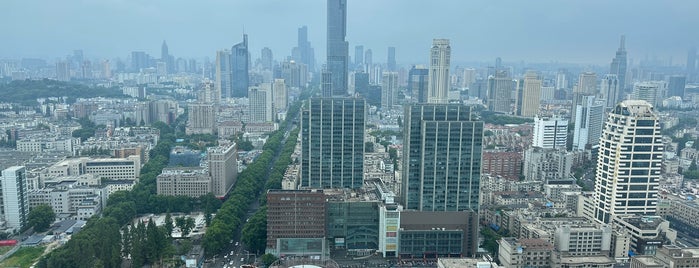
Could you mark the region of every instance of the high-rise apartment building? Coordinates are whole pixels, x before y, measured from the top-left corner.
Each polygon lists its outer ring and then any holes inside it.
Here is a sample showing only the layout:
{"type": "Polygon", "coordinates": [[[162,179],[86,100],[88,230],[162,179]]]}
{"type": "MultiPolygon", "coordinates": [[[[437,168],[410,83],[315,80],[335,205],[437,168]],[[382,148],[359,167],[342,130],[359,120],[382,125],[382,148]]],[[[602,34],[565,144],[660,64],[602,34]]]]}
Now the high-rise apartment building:
{"type": "Polygon", "coordinates": [[[371,73],[373,68],[373,54],[371,49],[367,49],[364,54],[364,60],[365,70],[363,70],[367,73],[371,73]]]}
{"type": "Polygon", "coordinates": [[[574,122],[576,121],[577,115],[575,108],[582,102],[582,97],[588,95],[597,95],[597,77],[596,73],[592,72],[584,72],[579,75],[578,82],[573,91],[573,100],[571,110],[571,121],[574,122]]]}
{"type": "Polygon", "coordinates": [[[500,70],[495,73],[495,76],[490,76],[488,79],[488,83],[487,87],[488,97],[487,102],[489,111],[509,114],[512,110],[510,105],[511,101],[511,96],[513,85],[512,78],[510,78],[507,72],[503,70],[500,70]]]}
{"type": "Polygon", "coordinates": [[[70,81],[71,76],[70,73],[70,67],[69,62],[65,61],[58,61],[56,64],[56,79],[59,81],[70,81]]]}
{"type": "Polygon", "coordinates": [[[393,72],[397,70],[395,55],[395,47],[388,47],[387,67],[388,71],[389,71],[393,72]]]}
{"type": "Polygon", "coordinates": [[[667,95],[667,97],[675,96],[684,97],[686,82],[686,76],[680,75],[674,75],[669,77],[667,95]]]}
{"type": "Polygon", "coordinates": [[[574,125],[573,142],[572,148],[575,150],[584,150],[590,147],[598,145],[599,139],[601,135],[604,118],[604,113],[605,103],[597,98],[593,95],[589,95],[587,96],[583,96],[580,104],[576,106],[576,115],[577,113],[576,121],[574,125]]]}
{"type": "Polygon", "coordinates": [[[527,72],[524,78],[524,82],[522,92],[520,115],[527,117],[534,117],[538,113],[539,109],[540,99],[541,95],[542,81],[535,72],[527,72]]]}
{"type": "Polygon", "coordinates": [[[272,85],[269,83],[263,83],[258,86],[254,86],[249,88],[249,110],[250,122],[273,122],[272,85]]]}
{"type": "Polygon", "coordinates": [[[361,45],[357,45],[356,47],[355,45],[354,63],[357,69],[359,70],[363,70],[364,69],[359,69],[362,67],[364,59],[364,47],[361,45]]]}
{"type": "Polygon", "coordinates": [[[615,215],[634,214],[654,214],[656,210],[658,189],[661,169],[663,150],[662,136],[660,132],[660,122],[650,103],[642,100],[627,100],[619,103],[608,115],[599,144],[594,192],[592,204],[594,208],[594,220],[599,223],[610,223],[615,215]]]}
{"type": "Polygon", "coordinates": [[[332,74],[332,96],[343,96],[347,95],[348,87],[348,43],[345,39],[346,35],[347,0],[327,0],[327,62],[326,62],[328,71],[332,74]]]}
{"type": "Polygon", "coordinates": [[[275,79],[272,86],[273,92],[273,110],[275,113],[281,110],[286,110],[288,106],[288,93],[284,79],[275,79]]]}
{"type": "Polygon", "coordinates": [[[413,104],[405,107],[404,145],[403,156],[403,173],[401,195],[405,209],[428,211],[478,211],[479,188],[481,169],[483,128],[484,123],[477,120],[471,111],[471,107],[457,104],[413,104]]]}
{"type": "Polygon", "coordinates": [[[662,100],[662,98],[667,87],[667,84],[663,81],[649,81],[647,82],[640,82],[634,83],[633,90],[631,98],[635,100],[643,100],[649,103],[654,106],[658,105],[662,100]]]}
{"type": "Polygon", "coordinates": [[[620,96],[621,92],[619,89],[619,82],[618,77],[614,74],[606,74],[602,80],[600,84],[600,92],[602,97],[605,101],[605,108],[610,109],[616,106],[616,104],[621,100],[620,96]]]}
{"type": "Polygon", "coordinates": [[[222,51],[217,51],[216,56],[215,70],[216,74],[215,81],[215,88],[218,93],[220,93],[220,98],[230,98],[232,90],[231,53],[229,50],[220,50],[222,51]]]}
{"type": "Polygon", "coordinates": [[[616,74],[619,81],[619,89],[623,92],[626,88],[627,59],[627,53],[625,47],[625,37],[623,34],[620,39],[620,45],[610,65],[610,74],[616,74]]]}
{"type": "Polygon", "coordinates": [[[12,166],[2,171],[2,175],[0,183],[2,187],[2,204],[4,220],[7,227],[16,231],[19,231],[27,224],[29,209],[27,189],[28,183],[27,184],[26,170],[24,166],[12,166]]]}
{"type": "Polygon", "coordinates": [[[301,187],[320,188],[361,188],[363,182],[364,162],[364,137],[366,110],[366,103],[364,99],[352,98],[311,98],[305,108],[301,113],[301,187]]]}
{"type": "Polygon", "coordinates": [[[239,98],[248,96],[249,78],[250,54],[248,48],[248,39],[247,34],[243,34],[243,41],[233,46],[231,50],[231,57],[230,61],[231,67],[231,97],[239,98]]]}
{"type": "Polygon", "coordinates": [[[448,92],[450,88],[449,72],[450,64],[451,47],[450,46],[449,39],[434,39],[430,52],[430,64],[428,84],[428,90],[427,103],[448,103],[448,92]]]}
{"type": "Polygon", "coordinates": [[[568,120],[555,116],[536,116],[535,121],[532,146],[550,149],[565,149],[566,147],[568,124],[568,120]]]}
{"type": "Polygon", "coordinates": [[[185,129],[187,135],[196,134],[213,134],[215,130],[216,126],[216,107],[214,103],[208,102],[198,102],[188,103],[188,117],[187,124],[185,129]]]}
{"type": "Polygon", "coordinates": [[[382,81],[381,107],[385,111],[392,109],[393,106],[397,104],[398,84],[398,72],[383,72],[382,81]]]}
{"type": "Polygon", "coordinates": [[[409,71],[408,76],[408,88],[410,92],[411,97],[419,103],[427,103],[427,92],[429,77],[429,70],[422,65],[413,66],[409,71]]]}
{"type": "Polygon", "coordinates": [[[215,196],[221,198],[225,196],[235,183],[237,178],[237,145],[234,143],[223,143],[216,147],[209,147],[207,150],[209,172],[211,177],[211,190],[215,196]]]}
{"type": "Polygon", "coordinates": [[[273,54],[271,49],[267,47],[264,47],[261,51],[261,62],[262,68],[268,70],[272,70],[273,66],[273,54]]]}
{"type": "Polygon", "coordinates": [[[311,45],[311,44],[308,40],[308,28],[304,25],[298,29],[298,35],[297,46],[293,50],[298,52],[291,55],[295,54],[294,59],[299,63],[305,64],[308,68],[308,70],[315,71],[315,65],[314,50],[311,45]]]}

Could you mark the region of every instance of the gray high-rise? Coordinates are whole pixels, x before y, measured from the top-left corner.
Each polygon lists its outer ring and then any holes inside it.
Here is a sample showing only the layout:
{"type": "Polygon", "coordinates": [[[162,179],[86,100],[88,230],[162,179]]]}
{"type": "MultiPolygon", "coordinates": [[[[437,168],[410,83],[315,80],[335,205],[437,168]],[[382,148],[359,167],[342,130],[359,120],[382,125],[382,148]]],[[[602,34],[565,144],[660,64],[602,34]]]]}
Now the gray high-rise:
{"type": "Polygon", "coordinates": [[[395,47],[388,47],[388,48],[387,67],[388,71],[396,71],[396,66],[395,51],[395,47]]]}
{"type": "Polygon", "coordinates": [[[627,53],[625,47],[625,37],[626,36],[622,35],[620,41],[620,46],[616,53],[615,57],[614,57],[610,66],[610,74],[616,74],[618,78],[619,84],[619,89],[622,91],[626,90],[626,86],[625,84],[626,80],[627,64],[627,53]]]}
{"type": "Polygon", "coordinates": [[[227,98],[231,97],[232,87],[231,56],[231,52],[228,50],[224,50],[220,51],[217,51],[216,56],[215,71],[216,75],[215,79],[215,91],[219,94],[218,98],[220,99],[227,98]]]}
{"type": "Polygon", "coordinates": [[[298,34],[297,47],[294,48],[294,52],[292,52],[292,55],[295,55],[294,58],[297,62],[303,63],[307,65],[309,70],[313,71],[315,70],[315,66],[314,51],[308,39],[308,31],[307,26],[303,25],[305,26],[298,28],[298,34]]]}
{"type": "Polygon", "coordinates": [[[478,211],[479,187],[481,171],[483,127],[484,123],[477,120],[471,111],[471,107],[458,104],[414,104],[406,106],[405,111],[406,124],[404,130],[403,171],[401,197],[405,209],[427,211],[478,211]]]}
{"type": "Polygon", "coordinates": [[[327,0],[327,7],[327,69],[332,75],[332,88],[333,96],[343,96],[347,95],[348,83],[348,43],[345,39],[346,35],[346,24],[347,0],[327,0]]]}
{"type": "Polygon", "coordinates": [[[232,81],[231,97],[247,97],[249,84],[249,74],[248,70],[249,66],[250,56],[248,49],[248,41],[247,34],[243,34],[243,41],[233,46],[231,50],[231,65],[232,81]]]}
{"type": "Polygon", "coordinates": [[[686,67],[687,76],[688,82],[694,82],[695,77],[696,75],[697,53],[697,48],[695,47],[691,47],[688,51],[686,67]]]}
{"type": "Polygon", "coordinates": [[[511,96],[513,85],[512,79],[505,70],[498,70],[495,75],[488,78],[488,86],[487,84],[488,98],[487,102],[489,111],[504,113],[509,114],[512,110],[510,105],[511,101],[511,96]]]}
{"type": "Polygon", "coordinates": [[[408,86],[411,95],[413,99],[417,99],[417,102],[422,103],[427,103],[427,91],[429,75],[429,70],[423,66],[414,66],[409,70],[408,77],[408,86]]]}
{"type": "Polygon", "coordinates": [[[361,188],[363,184],[364,138],[366,110],[366,103],[364,99],[358,98],[311,98],[301,113],[301,168],[300,173],[301,187],[318,188],[361,188]]]}

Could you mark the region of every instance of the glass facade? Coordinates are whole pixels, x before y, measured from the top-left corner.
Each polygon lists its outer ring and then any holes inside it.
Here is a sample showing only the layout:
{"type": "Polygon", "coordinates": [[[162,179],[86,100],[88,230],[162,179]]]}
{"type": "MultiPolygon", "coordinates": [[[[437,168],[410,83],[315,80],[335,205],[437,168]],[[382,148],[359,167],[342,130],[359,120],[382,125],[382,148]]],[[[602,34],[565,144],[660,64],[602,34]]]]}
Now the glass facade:
{"type": "Polygon", "coordinates": [[[378,249],[379,239],[379,221],[378,202],[362,202],[351,201],[347,202],[328,202],[326,209],[327,238],[334,242],[335,248],[358,249],[378,249]],[[344,241],[343,245],[337,243],[344,241]]]}
{"type": "Polygon", "coordinates": [[[404,230],[400,232],[400,240],[399,251],[401,256],[405,257],[420,258],[425,257],[429,258],[440,257],[460,257],[463,250],[463,231],[459,230],[404,230]]]}

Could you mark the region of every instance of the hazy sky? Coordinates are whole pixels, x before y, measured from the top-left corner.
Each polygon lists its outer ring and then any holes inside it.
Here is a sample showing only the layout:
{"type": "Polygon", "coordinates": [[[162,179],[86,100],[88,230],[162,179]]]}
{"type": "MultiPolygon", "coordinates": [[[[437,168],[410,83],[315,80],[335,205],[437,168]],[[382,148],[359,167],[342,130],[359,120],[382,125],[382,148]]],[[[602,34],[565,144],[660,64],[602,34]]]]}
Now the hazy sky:
{"type": "MultiPolygon", "coordinates": [[[[486,1],[442,0],[348,0],[347,39],[350,44],[350,56],[354,57],[354,46],[360,44],[373,50],[374,62],[385,62],[387,46],[395,46],[398,64],[427,62],[429,48],[433,38],[451,38],[452,61],[490,61],[499,55],[504,61],[571,62],[608,64],[618,46],[619,35],[625,34],[630,58],[638,60],[646,57],[673,58],[673,63],[685,65],[687,48],[699,44],[699,1],[691,0],[618,1],[598,0],[575,1],[549,0],[536,1],[514,0],[486,1]]],[[[241,40],[243,31],[247,32],[253,58],[258,58],[262,47],[270,47],[276,60],[288,56],[296,42],[297,28],[303,25],[309,26],[309,38],[315,50],[317,63],[325,62],[326,4],[324,0],[255,0],[243,1],[221,0],[194,1],[158,0],[0,0],[0,58],[39,57],[50,59],[67,56],[75,49],[83,49],[87,58],[126,58],[130,51],[141,50],[159,58],[161,42],[166,39],[171,53],[177,57],[215,58],[215,50],[228,48],[241,40]]]]}

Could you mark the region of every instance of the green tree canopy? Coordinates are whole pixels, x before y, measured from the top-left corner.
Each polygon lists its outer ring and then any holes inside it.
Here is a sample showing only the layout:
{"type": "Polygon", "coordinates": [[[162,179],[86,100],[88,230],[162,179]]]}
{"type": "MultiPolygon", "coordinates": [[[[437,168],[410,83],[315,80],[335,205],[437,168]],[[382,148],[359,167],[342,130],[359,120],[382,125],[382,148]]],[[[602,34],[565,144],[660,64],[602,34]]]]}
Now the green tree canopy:
{"type": "Polygon", "coordinates": [[[55,220],[55,213],[49,205],[43,204],[39,205],[30,211],[28,215],[28,226],[33,227],[36,232],[42,232],[46,231],[55,220]]]}

